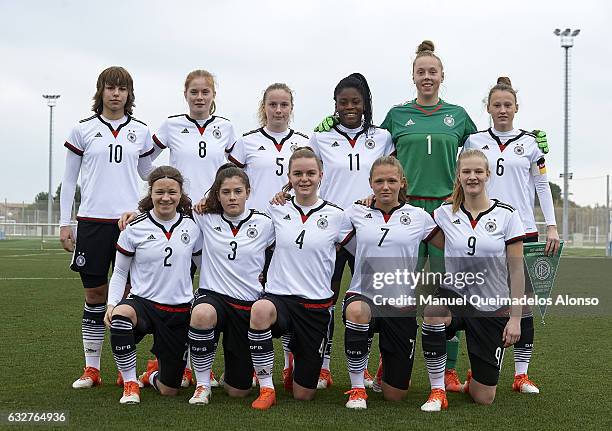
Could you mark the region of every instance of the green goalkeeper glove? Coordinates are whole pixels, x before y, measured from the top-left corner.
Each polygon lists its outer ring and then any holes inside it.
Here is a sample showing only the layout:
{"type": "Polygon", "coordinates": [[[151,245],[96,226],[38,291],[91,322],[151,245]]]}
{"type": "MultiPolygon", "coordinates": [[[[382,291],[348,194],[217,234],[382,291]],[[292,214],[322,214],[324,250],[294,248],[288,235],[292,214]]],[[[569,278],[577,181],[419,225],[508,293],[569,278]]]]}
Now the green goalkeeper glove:
{"type": "Polygon", "coordinates": [[[332,127],[338,124],[339,122],[338,118],[334,116],[326,116],[320,124],[315,127],[314,131],[317,132],[326,132],[330,131],[332,127]]]}
{"type": "Polygon", "coordinates": [[[537,130],[533,130],[533,134],[535,135],[538,146],[542,151],[545,155],[549,152],[549,148],[547,139],[545,131],[537,130]]]}

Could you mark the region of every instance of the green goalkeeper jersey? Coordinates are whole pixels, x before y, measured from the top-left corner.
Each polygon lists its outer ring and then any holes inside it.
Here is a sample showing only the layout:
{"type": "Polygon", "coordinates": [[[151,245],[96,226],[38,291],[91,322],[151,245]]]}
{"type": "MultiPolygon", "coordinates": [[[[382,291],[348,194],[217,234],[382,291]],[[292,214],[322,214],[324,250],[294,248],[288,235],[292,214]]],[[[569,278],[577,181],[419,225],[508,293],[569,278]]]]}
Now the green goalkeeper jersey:
{"type": "Polygon", "coordinates": [[[476,127],[464,109],[460,106],[449,104],[440,99],[439,103],[434,106],[421,106],[416,104],[416,99],[393,107],[388,113],[381,127],[389,131],[396,146],[397,157],[404,168],[408,183],[408,195],[413,197],[442,198],[449,196],[452,192],[454,181],[458,149],[470,134],[476,132],[476,127]]]}

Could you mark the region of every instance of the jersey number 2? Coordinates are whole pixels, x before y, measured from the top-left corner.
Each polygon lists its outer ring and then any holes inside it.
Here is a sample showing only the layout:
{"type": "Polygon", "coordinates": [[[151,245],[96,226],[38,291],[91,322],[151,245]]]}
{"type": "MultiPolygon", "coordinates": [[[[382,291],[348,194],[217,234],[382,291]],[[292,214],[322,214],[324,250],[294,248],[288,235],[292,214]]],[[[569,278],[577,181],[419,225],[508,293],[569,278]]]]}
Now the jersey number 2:
{"type": "Polygon", "coordinates": [[[168,254],[166,256],[164,259],[164,267],[169,267],[172,265],[169,261],[170,256],[171,258],[172,252],[172,248],[168,247],[166,247],[164,251],[168,254]]]}

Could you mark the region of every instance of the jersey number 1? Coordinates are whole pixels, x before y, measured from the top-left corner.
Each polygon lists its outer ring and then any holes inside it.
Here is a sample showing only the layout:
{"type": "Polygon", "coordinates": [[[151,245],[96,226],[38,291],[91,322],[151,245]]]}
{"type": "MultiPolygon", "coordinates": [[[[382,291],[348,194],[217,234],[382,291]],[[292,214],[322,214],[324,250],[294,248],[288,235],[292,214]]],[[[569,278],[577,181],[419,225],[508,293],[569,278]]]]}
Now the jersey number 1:
{"type": "Polygon", "coordinates": [[[431,135],[427,135],[426,137],[427,141],[427,154],[430,155],[432,154],[432,142],[431,135]]]}

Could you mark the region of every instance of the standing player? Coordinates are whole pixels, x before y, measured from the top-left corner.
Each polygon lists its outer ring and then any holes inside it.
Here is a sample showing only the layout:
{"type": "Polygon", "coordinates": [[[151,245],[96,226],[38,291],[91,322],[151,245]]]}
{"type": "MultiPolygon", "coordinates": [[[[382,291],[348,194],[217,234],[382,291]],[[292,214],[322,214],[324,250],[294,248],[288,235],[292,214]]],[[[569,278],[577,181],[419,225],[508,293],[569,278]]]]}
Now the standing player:
{"type": "MultiPolygon", "coordinates": [[[[189,108],[189,114],[172,115],[164,121],[153,138],[156,145],[152,158],[155,159],[167,147],[170,151],[170,165],[174,166],[184,175],[186,183],[185,187],[186,193],[198,200],[203,198],[213,183],[217,169],[227,161],[226,154],[234,144],[236,140],[234,129],[230,121],[223,117],[213,115],[216,109],[215,99],[216,95],[215,81],[213,75],[209,71],[197,69],[191,72],[186,77],[184,87],[184,96],[189,108]]],[[[193,380],[188,359],[182,386],[187,388],[193,380]]],[[[219,385],[212,375],[212,383],[214,387],[219,385]]],[[[196,268],[192,266],[192,273],[196,268]]]]}
{"type": "Polygon", "coordinates": [[[289,127],[294,105],[293,94],[290,88],[284,83],[275,83],[268,86],[264,92],[258,108],[258,116],[261,128],[246,133],[237,140],[228,159],[245,170],[252,184],[252,190],[247,203],[247,208],[266,209],[274,193],[282,188],[286,183],[286,177],[289,159],[293,151],[298,147],[304,146],[308,141],[308,136],[289,127]]]}
{"type": "MultiPolygon", "coordinates": [[[[546,173],[544,154],[538,147],[534,135],[523,130],[514,128],[513,119],[518,110],[516,94],[508,77],[499,77],[496,84],[489,92],[487,108],[493,120],[493,128],[471,135],[467,140],[464,147],[478,149],[487,156],[491,177],[487,184],[487,195],[508,203],[518,210],[527,236],[523,242],[538,242],[538,234],[534,214],[534,188],[537,193],[547,227],[547,238],[546,253],[556,254],[559,246],[559,236],[557,230],[552,197],[546,173]]],[[[530,306],[524,306],[521,322],[521,338],[514,346],[515,373],[513,390],[523,393],[539,393],[538,387],[529,379],[527,372],[533,348],[534,335],[533,314],[530,306]]],[[[533,297],[533,290],[526,271],[526,290],[533,297]]]]}
{"type": "Polygon", "coordinates": [[[132,117],[135,98],[132,77],[123,67],[109,67],[99,75],[92,109],[96,114],[81,121],[73,129],[64,145],[68,148],[60,198],[60,240],[64,249],[73,253],[71,269],[79,273],[84,288],[85,302],[82,320],[82,333],[85,358],[84,374],[72,384],[73,388],[88,388],[101,384],[100,371],[100,359],[105,330],[104,321],[108,288],[108,271],[114,261],[115,253],[114,249],[119,233],[117,221],[122,213],[135,208],[139,197],[138,175],[145,180],[151,168],[150,155],[154,150],[148,126],[132,117]],[[81,174],[82,201],[77,214],[78,225],[76,238],[70,226],[70,216],[78,175],[81,174]]]}
{"type": "Polygon", "coordinates": [[[508,205],[499,201],[488,199],[485,182],[491,177],[486,156],[480,150],[464,150],[459,156],[456,182],[452,197],[452,204],[445,204],[434,211],[434,220],[441,230],[431,240],[435,245],[444,248],[446,273],[438,294],[441,304],[425,306],[422,330],[422,346],[431,386],[431,393],[426,403],[422,405],[421,410],[432,412],[447,408],[444,374],[446,359],[446,339],[453,337],[457,330],[465,330],[471,369],[462,391],[470,394],[475,402],[481,404],[490,404],[494,401],[504,349],[518,341],[520,337],[521,304],[517,301],[523,298],[524,285],[522,241],[524,237],[524,229],[518,212],[508,205]],[[515,302],[511,303],[509,319],[507,303],[502,302],[509,299],[508,292],[515,302]],[[508,289],[508,275],[510,279],[510,293],[508,289]]]}
{"type": "Polygon", "coordinates": [[[202,261],[206,270],[201,273],[198,295],[192,309],[189,336],[190,351],[198,385],[189,404],[208,404],[211,396],[210,373],[220,333],[223,332],[224,368],[224,388],[230,396],[245,397],[252,385],[253,368],[249,347],[248,333],[251,305],[263,294],[259,278],[263,270],[266,248],[272,245],[274,238],[272,222],[269,216],[252,209],[244,209],[251,190],[248,177],[244,171],[229,162],[220,168],[207,198],[203,214],[195,218],[203,234],[202,261]]]}
{"type": "MultiPolygon", "coordinates": [[[[358,73],[354,73],[340,80],[334,90],[335,110],[339,123],[327,132],[316,132],[312,135],[309,144],[323,163],[325,174],[321,183],[320,197],[347,210],[353,202],[370,192],[369,175],[373,162],[380,157],[393,153],[394,147],[389,132],[373,125],[372,99],[369,86],[364,76],[358,73]]],[[[335,267],[332,279],[332,289],[334,293],[332,311],[332,318],[341,285],[342,276],[347,261],[352,272],[355,260],[343,247],[337,253],[335,267]]],[[[330,362],[334,324],[326,348],[318,385],[319,389],[328,388],[333,382],[330,367],[330,362]]],[[[364,371],[368,386],[372,386],[372,379],[365,367],[364,371]]]]}
{"type": "Polygon", "coordinates": [[[194,70],[187,75],[184,87],[184,96],[189,108],[189,114],[172,115],[163,122],[153,137],[155,144],[154,160],[167,147],[170,151],[170,165],[174,166],[184,175],[186,183],[186,192],[194,199],[202,199],[214,181],[216,170],[227,161],[226,154],[234,144],[236,140],[234,129],[230,121],[223,117],[213,115],[216,109],[215,100],[216,93],[214,77],[210,72],[203,70],[194,70]]]}
{"type": "Polygon", "coordinates": [[[320,160],[310,148],[295,149],[289,160],[288,173],[290,185],[295,191],[295,196],[286,206],[271,206],[270,213],[274,226],[276,241],[275,250],[270,266],[264,296],[253,304],[248,335],[252,360],[260,385],[260,395],[252,404],[253,409],[268,410],[276,401],[272,373],[274,358],[272,338],[293,331],[289,347],[295,359],[292,390],[295,399],[308,400],[314,398],[325,347],[329,332],[333,292],[330,287],[336,252],[336,243],[345,243],[350,237],[353,228],[341,209],[319,198],[317,193],[323,173],[320,160]]]}
{"type": "Polygon", "coordinates": [[[406,394],[409,387],[414,355],[417,330],[416,307],[383,304],[380,299],[395,299],[401,294],[414,298],[414,286],[403,286],[399,289],[387,288],[383,290],[373,290],[371,276],[374,271],[391,273],[398,267],[414,273],[417,264],[419,244],[433,233],[436,226],[429,214],[422,209],[406,203],[406,180],[400,162],[394,157],[386,156],[375,160],[370,171],[370,183],[376,199],[370,207],[354,204],[346,212],[355,229],[356,253],[354,274],[343,304],[345,331],[345,349],[351,384],[346,408],[367,409],[367,395],[365,389],[363,372],[368,360],[369,342],[375,332],[380,332],[380,348],[384,374],[382,378],[382,390],[385,400],[400,401],[406,394]]]}
{"type": "Polygon", "coordinates": [[[147,334],[153,334],[154,342],[151,350],[159,360],[159,370],[146,374],[146,381],[163,395],[176,395],[180,387],[187,354],[187,338],[190,304],[193,299],[193,289],[190,275],[191,259],[193,254],[201,253],[201,231],[191,217],[191,201],[183,190],[183,178],[178,170],[169,166],[160,166],[151,173],[148,183],[149,189],[147,196],[140,201],[138,207],[142,214],[136,217],[120,235],[117,244],[116,266],[109,287],[109,295],[105,321],[110,328],[113,355],[124,380],[124,389],[120,404],[135,404],[140,402],[139,387],[136,375],[136,345],[147,334]],[[129,296],[122,300],[124,287],[129,273],[131,277],[131,290],[129,296]]]}

